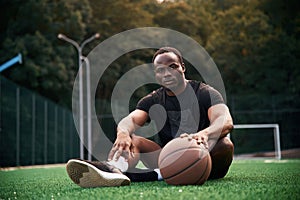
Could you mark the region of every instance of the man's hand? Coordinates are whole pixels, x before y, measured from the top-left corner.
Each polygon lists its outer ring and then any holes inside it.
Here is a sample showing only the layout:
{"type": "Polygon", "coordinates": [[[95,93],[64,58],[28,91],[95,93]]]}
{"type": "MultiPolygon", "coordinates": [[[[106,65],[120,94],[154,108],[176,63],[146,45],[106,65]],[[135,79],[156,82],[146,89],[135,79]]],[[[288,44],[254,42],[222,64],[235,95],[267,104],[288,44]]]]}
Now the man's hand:
{"type": "Polygon", "coordinates": [[[148,119],[148,113],[142,110],[137,109],[133,111],[129,114],[129,115],[121,120],[118,125],[117,130],[117,137],[115,142],[108,156],[108,161],[112,160],[113,159],[117,161],[121,155],[125,158],[127,162],[130,157],[134,157],[134,146],[132,143],[132,139],[130,135],[131,134],[140,127],[143,126],[148,119]]]}
{"type": "Polygon", "coordinates": [[[108,157],[108,161],[114,159],[117,161],[121,155],[124,156],[125,160],[128,161],[129,157],[130,156],[134,157],[133,147],[132,140],[129,134],[124,132],[120,132],[117,134],[117,138],[110,152],[108,157]]]}
{"type": "Polygon", "coordinates": [[[202,131],[195,133],[191,134],[185,133],[180,135],[181,138],[188,137],[189,140],[195,139],[199,145],[202,144],[203,144],[206,149],[208,149],[208,136],[203,133],[200,132],[202,131]]]}

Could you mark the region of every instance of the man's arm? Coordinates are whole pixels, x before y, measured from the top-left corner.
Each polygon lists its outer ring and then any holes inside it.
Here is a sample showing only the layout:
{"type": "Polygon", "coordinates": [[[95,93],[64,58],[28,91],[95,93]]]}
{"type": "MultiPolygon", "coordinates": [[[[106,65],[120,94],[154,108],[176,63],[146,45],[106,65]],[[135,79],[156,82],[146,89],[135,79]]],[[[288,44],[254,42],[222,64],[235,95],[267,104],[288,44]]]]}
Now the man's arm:
{"type": "Polygon", "coordinates": [[[211,106],[208,110],[208,117],[210,122],[210,126],[200,132],[208,136],[208,139],[217,139],[225,137],[233,128],[233,121],[228,108],[225,104],[216,104],[218,105],[211,106]]]}
{"type": "Polygon", "coordinates": [[[127,116],[120,121],[117,128],[117,137],[115,142],[109,154],[108,159],[108,160],[112,160],[115,154],[116,154],[115,160],[116,158],[116,160],[123,154],[126,160],[128,160],[129,156],[133,156],[133,146],[131,140],[131,134],[137,129],[145,124],[148,119],[148,113],[142,110],[136,109],[127,116]]]}
{"type": "Polygon", "coordinates": [[[148,113],[142,110],[137,109],[132,112],[126,117],[121,120],[118,125],[117,130],[117,134],[127,134],[131,135],[134,131],[145,124],[148,118],[148,113]]]}
{"type": "Polygon", "coordinates": [[[210,123],[209,127],[206,128],[196,133],[188,135],[189,134],[182,134],[181,137],[188,137],[193,138],[197,140],[199,144],[202,143],[208,148],[208,141],[210,140],[214,140],[216,141],[221,138],[226,136],[233,128],[233,122],[228,107],[224,104],[217,104],[213,106],[211,106],[208,110],[208,116],[210,123]]]}

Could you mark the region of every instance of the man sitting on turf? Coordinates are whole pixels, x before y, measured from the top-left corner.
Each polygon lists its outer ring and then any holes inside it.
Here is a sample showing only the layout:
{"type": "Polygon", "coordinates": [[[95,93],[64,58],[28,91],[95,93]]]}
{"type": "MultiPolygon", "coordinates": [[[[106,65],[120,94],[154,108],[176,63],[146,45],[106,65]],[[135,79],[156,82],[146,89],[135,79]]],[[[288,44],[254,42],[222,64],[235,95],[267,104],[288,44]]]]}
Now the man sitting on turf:
{"type": "Polygon", "coordinates": [[[177,49],[170,47],[162,47],[153,55],[153,60],[155,76],[157,81],[162,87],[141,99],[134,110],[126,117],[119,122],[117,129],[117,137],[111,150],[108,156],[108,161],[102,162],[92,162],[74,159],[70,160],[67,164],[67,171],[70,177],[74,182],[82,187],[117,186],[130,184],[130,181],[151,181],[160,180],[161,176],[158,167],[158,157],[161,149],[170,141],[176,137],[188,137],[191,139],[196,139],[199,144],[202,144],[209,149],[212,162],[212,168],[209,179],[214,179],[223,178],[227,173],[232,161],[234,146],[230,139],[226,136],[233,128],[233,122],[228,107],[226,106],[220,93],[213,88],[206,84],[185,79],[185,65],[181,54],[177,49]],[[159,133],[153,138],[145,138],[134,134],[137,128],[142,126],[150,120],[154,120],[156,124],[160,129],[159,133]],[[146,171],[135,169],[139,160],[150,170],[146,171]]]}

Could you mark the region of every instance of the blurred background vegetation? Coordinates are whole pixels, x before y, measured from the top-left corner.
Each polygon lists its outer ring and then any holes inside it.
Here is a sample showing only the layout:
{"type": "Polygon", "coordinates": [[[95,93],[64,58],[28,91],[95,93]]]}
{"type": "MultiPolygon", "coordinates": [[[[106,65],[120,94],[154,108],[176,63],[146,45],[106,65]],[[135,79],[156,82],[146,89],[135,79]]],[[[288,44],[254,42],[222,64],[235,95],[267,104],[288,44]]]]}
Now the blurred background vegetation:
{"type": "MultiPolygon", "coordinates": [[[[22,53],[24,62],[22,66],[12,67],[4,71],[1,75],[70,109],[73,85],[78,68],[76,52],[72,46],[56,38],[58,34],[62,33],[79,42],[97,32],[101,34],[100,39],[88,44],[82,53],[87,55],[96,45],[115,34],[132,28],[152,26],[168,28],[179,31],[193,38],[206,49],[217,65],[223,78],[226,90],[228,104],[233,114],[236,123],[279,123],[285,133],[282,139],[285,140],[283,147],[299,147],[300,132],[297,124],[300,120],[300,38],[300,4],[298,0],[167,0],[159,2],[155,0],[124,0],[120,1],[102,0],[26,0],[1,0],[0,5],[0,63],[4,63],[18,53],[22,53]]],[[[154,51],[144,51],[128,53],[116,60],[107,73],[107,80],[101,80],[96,98],[103,100],[109,100],[115,83],[125,72],[137,65],[150,62],[154,51]]],[[[187,70],[187,78],[196,78],[192,70],[187,70]]],[[[144,91],[136,97],[138,98],[150,91],[144,91]]]]}

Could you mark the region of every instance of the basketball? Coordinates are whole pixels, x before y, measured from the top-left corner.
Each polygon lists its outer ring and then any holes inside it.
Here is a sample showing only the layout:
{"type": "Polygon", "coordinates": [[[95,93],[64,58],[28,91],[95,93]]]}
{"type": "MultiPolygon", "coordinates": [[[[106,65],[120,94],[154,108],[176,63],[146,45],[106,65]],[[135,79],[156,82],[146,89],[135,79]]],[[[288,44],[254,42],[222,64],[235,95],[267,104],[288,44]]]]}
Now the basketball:
{"type": "Polygon", "coordinates": [[[211,159],[209,152],[203,145],[199,145],[195,139],[190,140],[186,137],[182,138],[177,138],[170,141],[162,150],[159,156],[158,164],[162,176],[167,183],[173,185],[202,185],[208,178],[210,174],[212,164],[211,159]]]}

